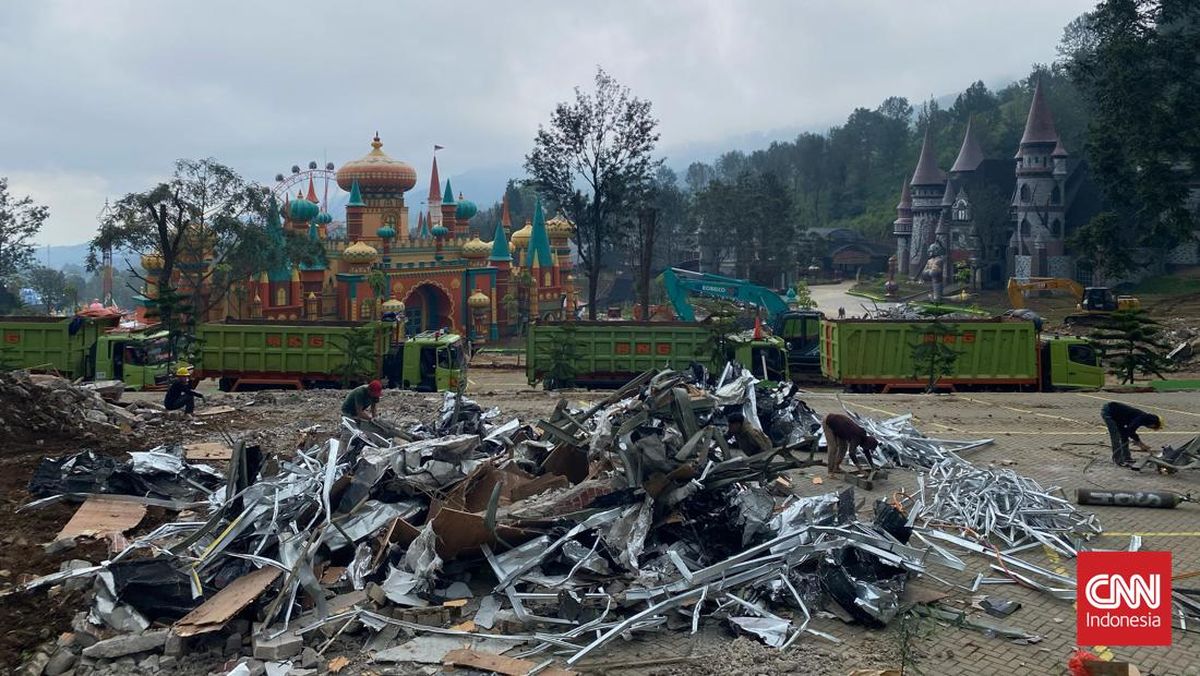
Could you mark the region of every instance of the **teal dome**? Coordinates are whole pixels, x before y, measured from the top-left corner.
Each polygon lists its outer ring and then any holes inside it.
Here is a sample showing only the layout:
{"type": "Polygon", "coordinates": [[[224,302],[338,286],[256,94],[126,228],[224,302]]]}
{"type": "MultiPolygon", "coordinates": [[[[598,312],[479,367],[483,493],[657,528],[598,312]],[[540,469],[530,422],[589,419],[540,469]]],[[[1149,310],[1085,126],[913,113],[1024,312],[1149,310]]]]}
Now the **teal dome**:
{"type": "Polygon", "coordinates": [[[390,240],[396,236],[396,229],[390,225],[386,224],[378,229],[376,234],[381,238],[390,240]]]}
{"type": "Polygon", "coordinates": [[[290,220],[298,222],[307,222],[311,221],[317,217],[319,213],[319,209],[317,205],[305,199],[299,197],[292,200],[288,203],[287,215],[290,220]]]}
{"type": "Polygon", "coordinates": [[[456,219],[468,220],[478,213],[477,205],[474,202],[464,198],[460,195],[458,202],[457,200],[456,215],[456,219]]]}
{"type": "Polygon", "coordinates": [[[447,236],[449,232],[447,228],[440,224],[433,227],[431,232],[434,237],[443,237],[447,236]]]}
{"type": "Polygon", "coordinates": [[[319,225],[326,225],[332,222],[333,218],[332,215],[325,211],[321,211],[316,217],[315,222],[319,225]]]}

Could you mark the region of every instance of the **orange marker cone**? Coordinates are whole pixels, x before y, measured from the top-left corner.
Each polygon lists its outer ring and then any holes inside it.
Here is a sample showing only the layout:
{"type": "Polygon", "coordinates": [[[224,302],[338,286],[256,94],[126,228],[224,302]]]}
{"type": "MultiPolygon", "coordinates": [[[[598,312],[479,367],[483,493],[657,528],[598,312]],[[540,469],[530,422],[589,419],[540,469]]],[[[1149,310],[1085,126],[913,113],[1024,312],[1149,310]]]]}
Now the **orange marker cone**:
{"type": "Polygon", "coordinates": [[[763,325],[762,327],[761,317],[756,317],[753,339],[757,341],[758,340],[763,340],[764,338],[763,325]]]}

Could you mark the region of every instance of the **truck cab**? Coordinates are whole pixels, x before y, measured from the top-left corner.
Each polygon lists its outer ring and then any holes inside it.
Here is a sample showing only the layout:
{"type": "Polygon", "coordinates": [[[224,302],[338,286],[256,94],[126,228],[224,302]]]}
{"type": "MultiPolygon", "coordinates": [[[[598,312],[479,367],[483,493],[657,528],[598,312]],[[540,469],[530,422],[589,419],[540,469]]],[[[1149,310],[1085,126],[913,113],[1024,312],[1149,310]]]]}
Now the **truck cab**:
{"type": "Polygon", "coordinates": [[[427,331],[413,336],[402,342],[395,343],[384,360],[383,374],[387,379],[389,387],[427,391],[456,391],[465,373],[464,343],[461,336],[443,331],[427,331]]]}
{"type": "Polygon", "coordinates": [[[824,314],[815,310],[790,310],[778,315],[772,331],[786,343],[789,371],[793,378],[804,375],[820,376],[820,327],[824,314]]]}
{"type": "Polygon", "coordinates": [[[1046,337],[1041,342],[1042,391],[1069,389],[1099,389],[1105,384],[1105,370],[1099,364],[1099,356],[1096,348],[1085,340],[1072,337],[1046,337]]]}
{"type": "Polygon", "coordinates": [[[95,380],[122,380],[129,390],[145,390],[166,387],[170,378],[168,371],[169,362],[168,331],[150,333],[110,333],[101,335],[92,347],[93,354],[88,360],[95,365],[93,376],[95,380]]]}
{"type": "Polygon", "coordinates": [[[737,343],[733,349],[730,357],[751,371],[755,378],[768,384],[784,383],[790,380],[788,355],[782,339],[775,337],[737,343]]]}

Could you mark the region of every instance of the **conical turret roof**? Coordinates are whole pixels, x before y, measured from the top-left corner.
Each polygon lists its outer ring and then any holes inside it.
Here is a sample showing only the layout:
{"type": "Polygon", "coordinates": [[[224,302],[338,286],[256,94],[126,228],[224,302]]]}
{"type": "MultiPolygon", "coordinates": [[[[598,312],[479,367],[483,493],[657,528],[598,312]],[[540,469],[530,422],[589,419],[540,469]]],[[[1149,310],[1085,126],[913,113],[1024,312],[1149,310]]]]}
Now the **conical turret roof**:
{"type": "Polygon", "coordinates": [[[430,205],[440,203],[441,197],[441,189],[437,163],[435,154],[433,160],[430,179],[430,186],[427,198],[430,205]]]}
{"type": "Polygon", "coordinates": [[[946,181],[946,174],[937,166],[936,155],[932,145],[928,127],[925,132],[918,164],[910,182],[914,186],[940,185],[946,181]]]}
{"type": "Polygon", "coordinates": [[[1033,96],[1024,131],[1020,144],[1024,145],[1030,143],[1058,143],[1058,138],[1052,114],[1045,100],[1042,89],[1042,82],[1040,77],[1035,86],[1033,96]]]}
{"type": "Polygon", "coordinates": [[[496,228],[492,243],[492,247],[489,260],[496,262],[510,262],[512,259],[509,248],[507,237],[505,233],[503,224],[498,222],[496,228]]]}
{"type": "Polygon", "coordinates": [[[951,169],[951,173],[957,172],[974,171],[984,159],[983,152],[974,132],[973,127],[973,119],[969,119],[959,153],[951,169]]]}

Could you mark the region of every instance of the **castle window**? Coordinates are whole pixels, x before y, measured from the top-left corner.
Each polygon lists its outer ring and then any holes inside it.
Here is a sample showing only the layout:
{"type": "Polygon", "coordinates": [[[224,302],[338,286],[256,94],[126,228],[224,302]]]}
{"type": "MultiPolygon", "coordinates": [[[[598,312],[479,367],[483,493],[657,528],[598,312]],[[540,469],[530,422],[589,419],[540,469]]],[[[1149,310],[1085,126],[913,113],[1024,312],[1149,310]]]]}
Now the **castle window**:
{"type": "Polygon", "coordinates": [[[1056,218],[1052,223],[1052,233],[1055,238],[1061,238],[1063,234],[1062,229],[1062,225],[1060,220],[1056,218]]]}
{"type": "Polygon", "coordinates": [[[1061,193],[1060,188],[1056,185],[1052,190],[1050,199],[1050,203],[1056,205],[1061,203],[1061,193]]]}
{"type": "Polygon", "coordinates": [[[288,304],[287,293],[287,289],[283,287],[276,288],[275,301],[275,305],[278,307],[286,306],[288,304]]]}
{"type": "Polygon", "coordinates": [[[1027,218],[1024,218],[1021,223],[1020,227],[1021,235],[1026,236],[1030,235],[1030,230],[1031,228],[1030,223],[1027,218]]]}
{"type": "Polygon", "coordinates": [[[1030,190],[1027,184],[1022,184],[1019,192],[1021,201],[1026,202],[1030,200],[1031,195],[1030,190]]]}

